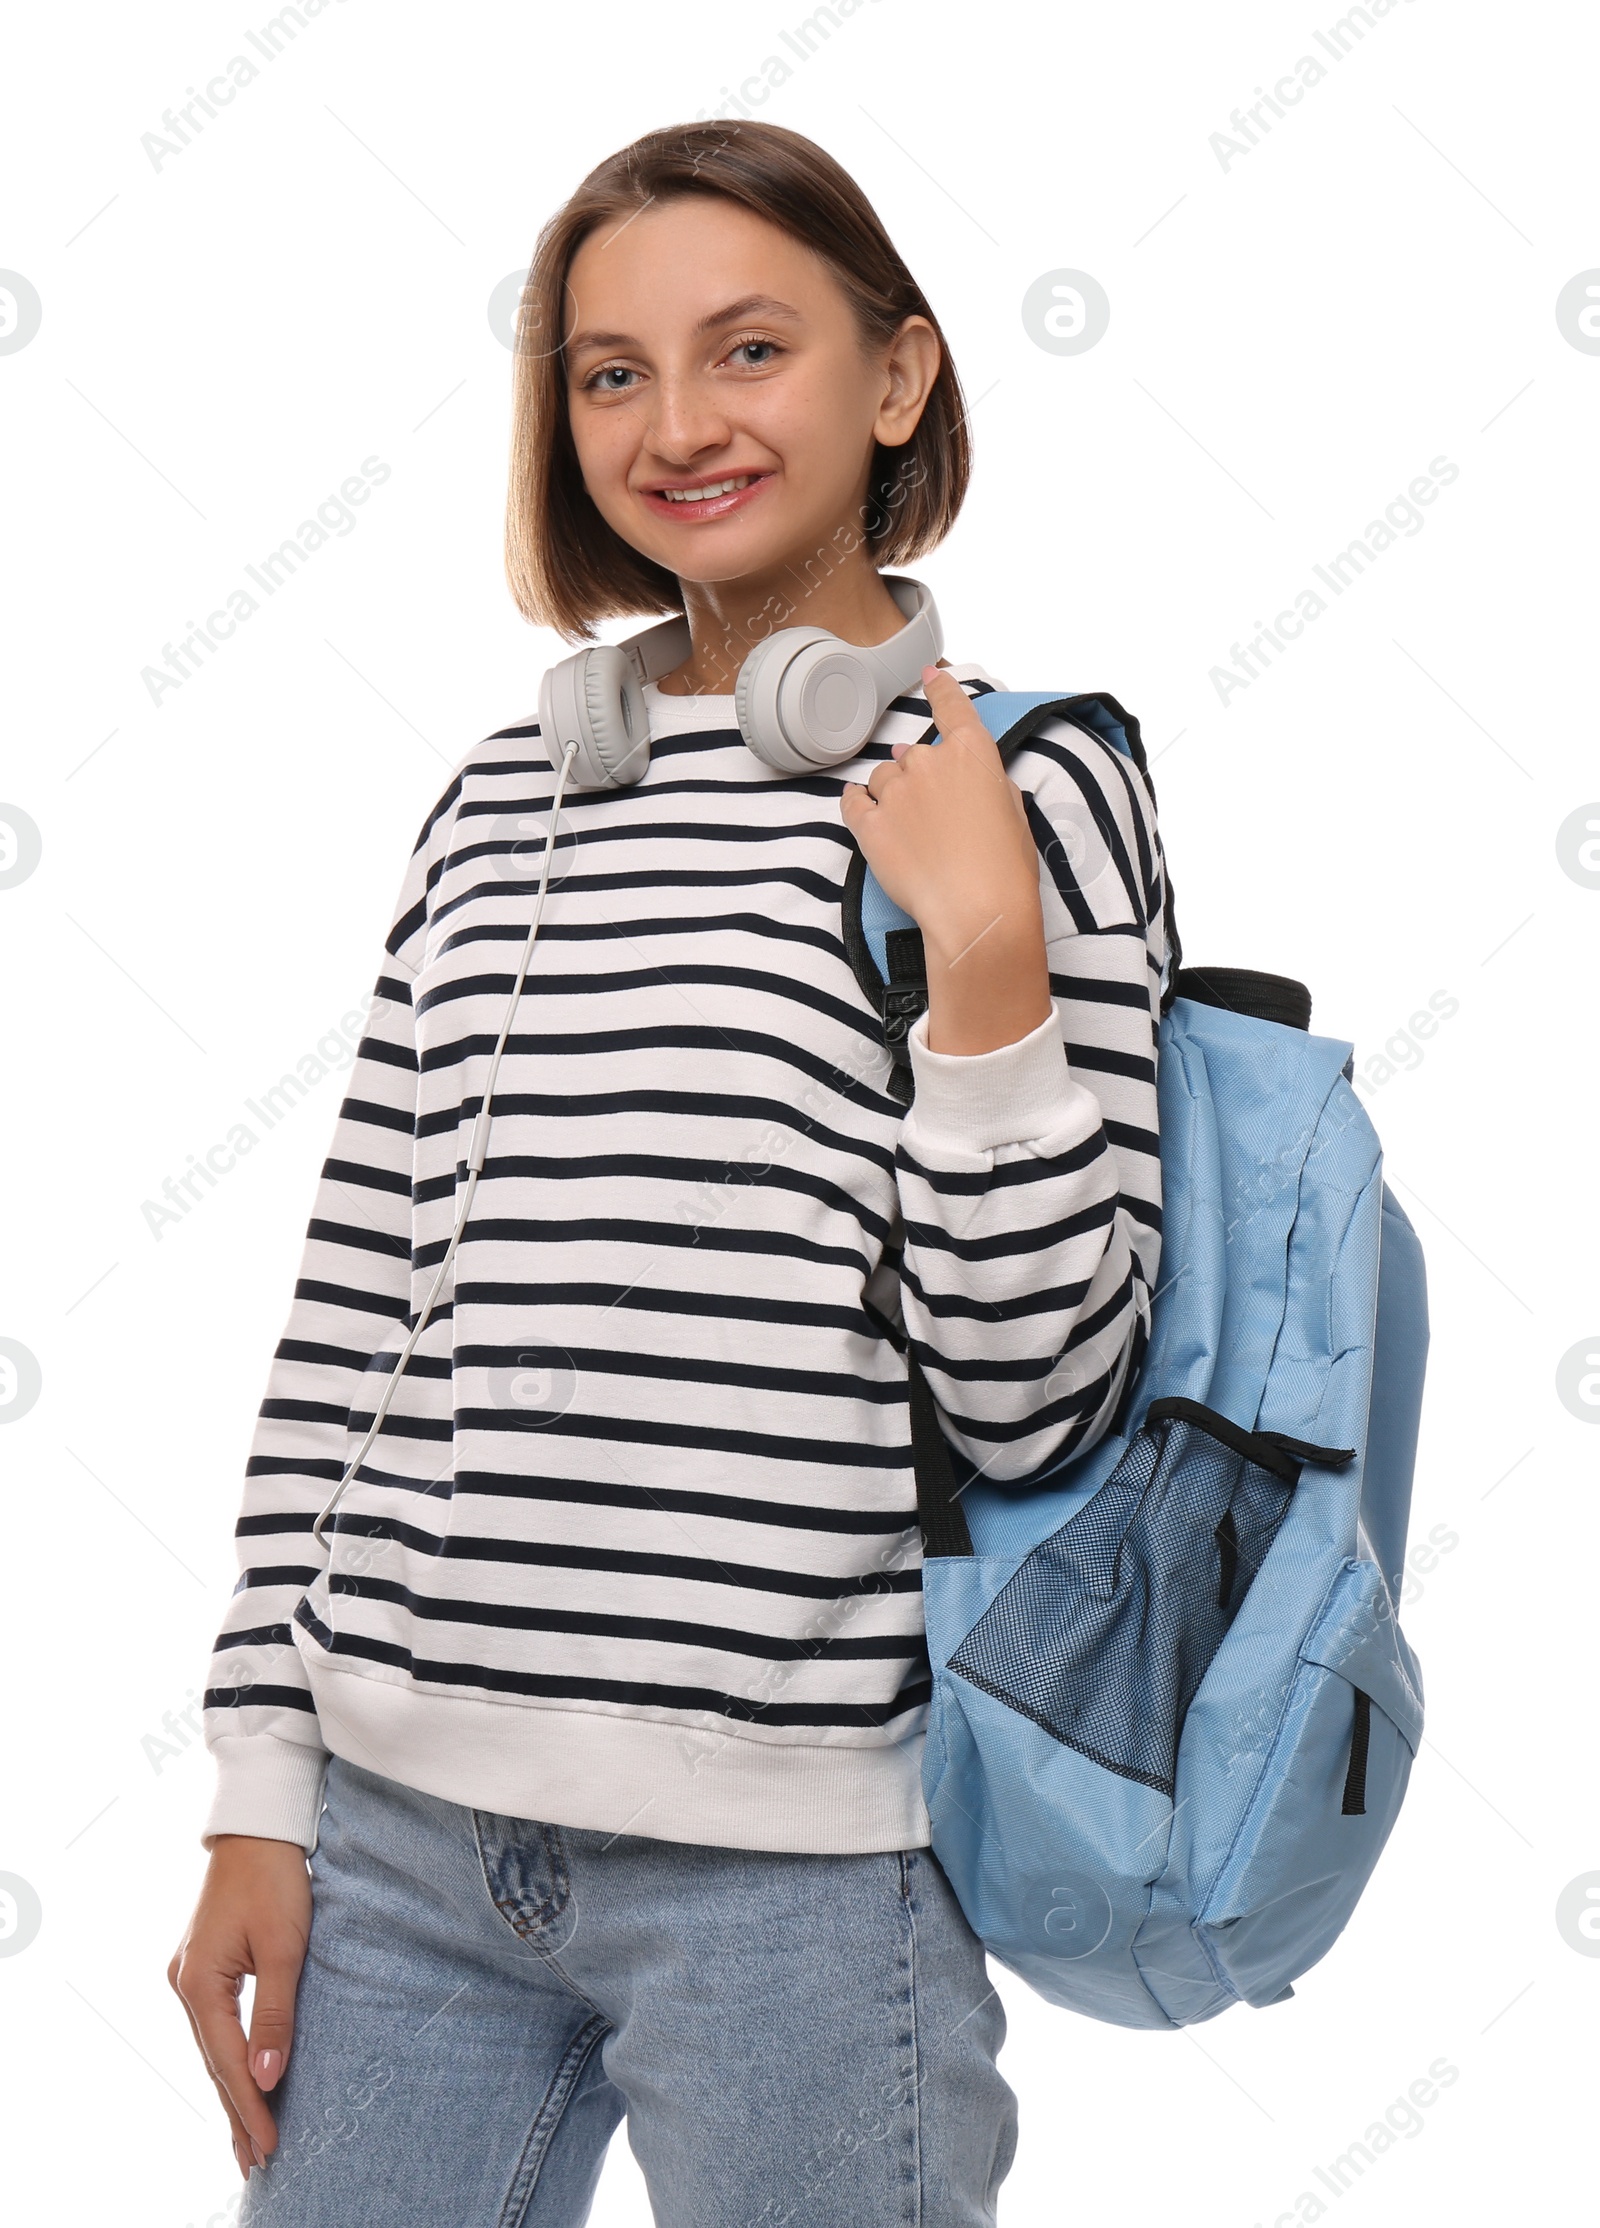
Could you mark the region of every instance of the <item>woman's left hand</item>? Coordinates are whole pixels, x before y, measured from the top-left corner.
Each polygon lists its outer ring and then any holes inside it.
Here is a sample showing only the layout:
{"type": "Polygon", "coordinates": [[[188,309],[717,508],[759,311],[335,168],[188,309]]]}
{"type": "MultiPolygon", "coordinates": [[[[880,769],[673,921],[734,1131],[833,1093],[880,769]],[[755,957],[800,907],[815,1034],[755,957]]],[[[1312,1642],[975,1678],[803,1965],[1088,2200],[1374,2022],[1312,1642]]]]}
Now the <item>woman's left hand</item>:
{"type": "Polygon", "coordinates": [[[1038,853],[1021,792],[1009,778],[993,737],[952,675],[930,666],[922,675],[941,743],[894,746],[892,764],[876,767],[866,783],[846,783],[841,791],[841,816],[885,892],[916,921],[922,934],[929,979],[929,1049],[975,1053],[1010,1043],[1038,1026],[1052,1010],[1040,902],[1038,853]]]}

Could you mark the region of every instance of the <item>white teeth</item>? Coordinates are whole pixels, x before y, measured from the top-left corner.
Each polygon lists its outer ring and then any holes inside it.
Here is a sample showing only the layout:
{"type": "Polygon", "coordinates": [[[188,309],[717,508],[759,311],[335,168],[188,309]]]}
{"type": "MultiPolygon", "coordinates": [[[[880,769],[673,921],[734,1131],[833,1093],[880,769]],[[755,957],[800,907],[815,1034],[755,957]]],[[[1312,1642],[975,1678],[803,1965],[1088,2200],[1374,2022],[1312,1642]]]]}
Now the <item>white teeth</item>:
{"type": "Polygon", "coordinates": [[[749,484],[752,475],[745,475],[694,489],[664,489],[659,491],[671,501],[700,501],[743,488],[749,484]]]}

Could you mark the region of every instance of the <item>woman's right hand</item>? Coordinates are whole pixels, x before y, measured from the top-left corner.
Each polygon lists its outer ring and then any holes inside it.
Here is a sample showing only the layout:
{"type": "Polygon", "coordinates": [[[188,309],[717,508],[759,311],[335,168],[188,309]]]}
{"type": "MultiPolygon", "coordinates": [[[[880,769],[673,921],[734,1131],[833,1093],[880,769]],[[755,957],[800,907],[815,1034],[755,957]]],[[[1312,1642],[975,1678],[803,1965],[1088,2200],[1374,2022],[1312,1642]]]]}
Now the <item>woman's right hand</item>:
{"type": "Polygon", "coordinates": [[[264,2098],[282,2077],[292,2043],[296,1991],[311,1926],[312,1892],[305,1851],[298,1843],[223,1833],[213,1839],[208,1869],[194,1913],[168,1968],[168,1979],[182,2002],[206,2067],[218,2090],[230,2122],[235,2157],[247,2181],[252,2162],[261,2165],[277,2145],[277,2126],[264,2098]],[[256,1978],[248,2043],[238,2011],[243,1980],[248,1973],[256,1978]]]}

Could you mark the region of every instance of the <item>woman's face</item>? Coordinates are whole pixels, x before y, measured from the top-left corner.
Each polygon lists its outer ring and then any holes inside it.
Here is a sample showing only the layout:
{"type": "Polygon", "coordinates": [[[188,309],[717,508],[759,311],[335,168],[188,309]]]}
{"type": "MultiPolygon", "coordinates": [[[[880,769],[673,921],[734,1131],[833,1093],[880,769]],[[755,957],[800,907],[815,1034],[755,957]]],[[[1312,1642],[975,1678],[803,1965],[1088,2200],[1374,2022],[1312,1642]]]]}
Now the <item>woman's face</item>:
{"type": "Polygon", "coordinates": [[[589,236],[572,259],[567,306],[567,391],[571,428],[586,488],[602,516],[627,543],[687,582],[727,582],[799,563],[828,545],[845,521],[861,527],[874,442],[898,447],[914,430],[938,367],[938,340],[926,318],[908,318],[891,344],[866,354],[846,296],[822,259],[764,219],[716,195],[693,195],[669,201],[589,236]]]}

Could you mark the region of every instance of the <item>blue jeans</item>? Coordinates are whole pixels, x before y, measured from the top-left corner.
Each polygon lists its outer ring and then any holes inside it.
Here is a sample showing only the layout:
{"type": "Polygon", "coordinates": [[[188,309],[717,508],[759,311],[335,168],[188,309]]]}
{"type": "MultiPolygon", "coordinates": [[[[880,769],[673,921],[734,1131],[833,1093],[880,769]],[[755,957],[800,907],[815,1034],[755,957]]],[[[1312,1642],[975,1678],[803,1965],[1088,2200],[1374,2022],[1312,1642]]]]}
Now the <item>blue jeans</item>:
{"type": "Polygon", "coordinates": [[[288,2069],[273,2099],[280,2140],[266,2167],[252,2171],[239,2228],[575,2228],[587,2219],[607,2146],[623,2114],[659,2228],[972,2228],[994,2222],[996,2192],[1015,2155],[1016,2098],[994,2063],[1007,2026],[979,1944],[931,1850],[836,1856],[757,1852],[578,1829],[472,1810],[413,1790],[333,1757],[312,1867],[313,1918],[288,2069]]]}

